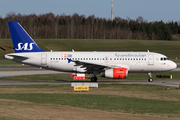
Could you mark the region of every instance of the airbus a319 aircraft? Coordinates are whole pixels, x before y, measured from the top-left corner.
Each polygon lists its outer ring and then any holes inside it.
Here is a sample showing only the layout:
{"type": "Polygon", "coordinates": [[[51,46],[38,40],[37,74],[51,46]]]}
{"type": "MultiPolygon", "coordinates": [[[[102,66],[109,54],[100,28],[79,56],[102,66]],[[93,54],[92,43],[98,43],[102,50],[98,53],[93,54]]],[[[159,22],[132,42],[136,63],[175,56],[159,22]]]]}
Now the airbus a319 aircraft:
{"type": "Polygon", "coordinates": [[[101,78],[102,77],[117,79],[123,79],[127,77],[129,73],[133,72],[134,73],[148,73],[149,77],[148,81],[151,82],[153,81],[151,73],[169,71],[174,69],[178,66],[174,62],[168,59],[165,55],[157,53],[146,51],[148,52],[85,52],[67,51],[51,52],[53,51],[48,52],[41,49],[28,34],[18,22],[14,21],[9,21],[8,23],[11,35],[15,53],[6,54],[4,57],[7,59],[21,63],[43,68],[57,71],[61,71],[75,73],[84,73],[93,74],[93,77],[91,77],[91,82],[96,82],[97,80],[96,75],[101,74],[101,78]]]}

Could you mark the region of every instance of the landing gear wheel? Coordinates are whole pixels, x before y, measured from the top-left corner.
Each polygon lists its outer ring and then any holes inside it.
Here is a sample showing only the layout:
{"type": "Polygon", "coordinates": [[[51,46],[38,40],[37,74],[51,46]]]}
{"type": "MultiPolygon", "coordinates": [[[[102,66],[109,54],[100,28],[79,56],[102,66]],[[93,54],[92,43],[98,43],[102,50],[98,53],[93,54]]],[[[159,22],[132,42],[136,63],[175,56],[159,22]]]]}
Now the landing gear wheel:
{"type": "Polygon", "coordinates": [[[97,77],[91,77],[91,82],[97,82],[97,77]]]}
{"type": "Polygon", "coordinates": [[[153,79],[151,78],[148,79],[149,82],[153,82],[153,79]]]}
{"type": "Polygon", "coordinates": [[[94,77],[95,82],[97,82],[97,77],[94,77]]]}
{"type": "Polygon", "coordinates": [[[91,77],[90,81],[91,79],[91,82],[94,82],[94,77],[91,77]]]}

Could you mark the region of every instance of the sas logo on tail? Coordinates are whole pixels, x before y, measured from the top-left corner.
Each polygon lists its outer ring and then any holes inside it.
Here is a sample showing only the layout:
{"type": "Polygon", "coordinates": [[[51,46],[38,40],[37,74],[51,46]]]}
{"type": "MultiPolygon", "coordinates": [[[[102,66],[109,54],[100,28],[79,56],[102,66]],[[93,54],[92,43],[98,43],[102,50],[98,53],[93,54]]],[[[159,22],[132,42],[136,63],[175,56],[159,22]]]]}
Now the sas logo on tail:
{"type": "Polygon", "coordinates": [[[23,43],[18,43],[18,50],[16,47],[15,50],[19,51],[20,50],[24,50],[22,49],[27,50],[29,51],[33,49],[33,44],[35,43],[30,43],[31,44],[28,43],[25,43],[23,46],[23,43]],[[28,49],[28,45],[29,44],[29,46],[29,47],[28,49]]]}

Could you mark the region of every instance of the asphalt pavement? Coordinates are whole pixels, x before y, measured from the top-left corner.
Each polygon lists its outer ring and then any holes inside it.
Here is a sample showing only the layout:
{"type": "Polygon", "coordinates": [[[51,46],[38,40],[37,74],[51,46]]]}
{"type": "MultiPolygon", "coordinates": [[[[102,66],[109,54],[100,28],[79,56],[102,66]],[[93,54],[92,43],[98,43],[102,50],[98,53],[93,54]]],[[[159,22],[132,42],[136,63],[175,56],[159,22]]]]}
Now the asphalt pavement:
{"type": "MultiPolygon", "coordinates": [[[[0,71],[0,77],[16,76],[27,75],[50,74],[57,74],[66,73],[64,72],[60,72],[48,70],[35,70],[38,69],[40,68],[32,67],[0,67],[1,70],[5,70],[10,69],[8,70],[16,69],[14,70],[18,69],[18,71],[0,71]],[[19,71],[20,69],[24,70],[25,69],[29,69],[28,71],[19,71]],[[29,70],[31,69],[35,69],[33,70],[29,70]]],[[[99,84],[139,84],[154,85],[163,86],[174,87],[179,88],[180,82],[180,80],[157,80],[152,82],[144,81],[128,80],[124,81],[120,80],[121,81],[98,81],[99,84]]],[[[75,81],[0,81],[0,85],[34,85],[57,84],[70,84],[75,81]]],[[[180,71],[180,67],[179,66],[173,71],[180,71]]],[[[86,82],[90,82],[88,81],[83,81],[86,82]]]]}

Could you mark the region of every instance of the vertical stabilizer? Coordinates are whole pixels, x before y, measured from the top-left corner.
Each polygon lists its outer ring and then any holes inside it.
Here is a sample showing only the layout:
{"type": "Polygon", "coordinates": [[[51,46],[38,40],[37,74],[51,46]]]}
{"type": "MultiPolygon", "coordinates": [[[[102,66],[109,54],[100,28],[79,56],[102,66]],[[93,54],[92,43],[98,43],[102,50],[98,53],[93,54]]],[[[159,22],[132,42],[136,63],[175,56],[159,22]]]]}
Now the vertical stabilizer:
{"type": "Polygon", "coordinates": [[[39,47],[29,35],[18,22],[14,21],[8,21],[8,23],[10,31],[13,44],[15,52],[15,53],[26,52],[43,52],[45,51],[40,48],[39,47]]]}

